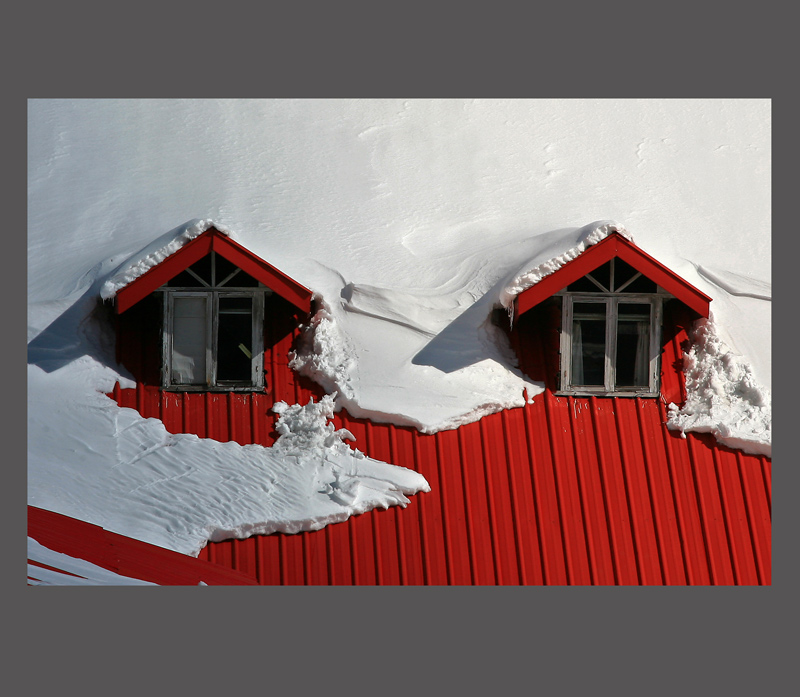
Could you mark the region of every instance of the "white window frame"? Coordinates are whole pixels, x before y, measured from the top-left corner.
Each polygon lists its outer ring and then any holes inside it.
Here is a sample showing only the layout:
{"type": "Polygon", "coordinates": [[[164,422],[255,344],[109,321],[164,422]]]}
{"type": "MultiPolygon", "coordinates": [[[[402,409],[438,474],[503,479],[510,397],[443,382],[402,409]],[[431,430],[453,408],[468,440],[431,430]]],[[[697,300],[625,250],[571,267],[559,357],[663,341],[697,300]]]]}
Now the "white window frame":
{"type": "MultiPolygon", "coordinates": [[[[262,285],[256,288],[236,287],[217,289],[203,282],[209,289],[162,287],[164,307],[162,341],[162,386],[166,389],[180,391],[250,391],[262,389],[264,385],[264,368],[263,364],[264,344],[264,316],[265,296],[273,292],[262,285]],[[206,297],[206,366],[205,383],[189,385],[174,383],[172,364],[174,325],[174,300],[180,297],[206,297]],[[252,299],[251,312],[251,381],[221,381],[217,379],[218,351],[219,305],[220,298],[247,297],[252,299]]],[[[224,282],[230,279],[230,275],[224,282]]]]}
{"type": "Polygon", "coordinates": [[[667,294],[659,287],[656,294],[615,293],[603,292],[592,293],[563,291],[557,294],[562,297],[562,327],[560,341],[560,387],[558,394],[578,396],[625,396],[658,397],[660,393],[660,367],[661,347],[662,301],[667,294]],[[572,381],[572,346],[573,307],[575,302],[603,304],[606,309],[605,357],[604,364],[604,385],[600,386],[574,385],[572,381]],[[648,387],[617,387],[615,372],[617,343],[618,309],[619,303],[648,305],[650,318],[648,379],[648,387]]]}

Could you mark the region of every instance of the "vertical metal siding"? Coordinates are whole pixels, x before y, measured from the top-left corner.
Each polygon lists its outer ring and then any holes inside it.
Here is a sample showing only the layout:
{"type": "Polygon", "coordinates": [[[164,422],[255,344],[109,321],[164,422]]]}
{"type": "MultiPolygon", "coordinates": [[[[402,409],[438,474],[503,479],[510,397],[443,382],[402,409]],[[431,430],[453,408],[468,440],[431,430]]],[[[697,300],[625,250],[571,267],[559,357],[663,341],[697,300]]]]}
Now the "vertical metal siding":
{"type": "MultiPolygon", "coordinates": [[[[686,439],[666,428],[666,402],[680,396],[679,367],[687,322],[675,321],[663,351],[664,400],[557,396],[549,389],[527,406],[502,412],[455,430],[425,436],[412,429],[354,419],[344,412],[335,415],[335,427],[349,429],[357,439],[355,446],[370,456],[422,472],[433,491],[413,496],[407,509],[376,510],[315,532],[209,543],[200,557],[269,585],[489,585],[500,584],[647,585],[770,584],[771,460],[721,447],[709,434],[687,434],[686,439]]],[[[192,432],[200,436],[268,446],[276,439],[272,406],[278,400],[304,403],[323,394],[319,387],[289,370],[287,358],[296,335],[289,333],[266,344],[269,394],[170,393],[150,384],[113,392],[119,404],[161,419],[170,432],[192,432]]],[[[543,362],[546,350],[528,345],[529,360],[543,362]]]]}

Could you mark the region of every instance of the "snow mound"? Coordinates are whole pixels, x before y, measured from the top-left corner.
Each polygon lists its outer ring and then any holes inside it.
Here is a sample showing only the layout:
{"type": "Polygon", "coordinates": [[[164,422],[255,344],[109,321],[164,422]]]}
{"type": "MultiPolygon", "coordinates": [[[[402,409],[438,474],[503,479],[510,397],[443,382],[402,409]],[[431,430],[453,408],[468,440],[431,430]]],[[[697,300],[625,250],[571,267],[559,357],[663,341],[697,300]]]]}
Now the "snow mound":
{"type": "Polygon", "coordinates": [[[753,454],[771,456],[771,399],[769,391],[758,385],[747,362],[740,356],[732,352],[719,337],[713,319],[696,321],[690,336],[692,344],[689,352],[684,354],[684,369],[686,380],[687,399],[682,409],[673,403],[669,405],[668,427],[674,430],[712,433],[721,444],[753,454]]]}
{"type": "Polygon", "coordinates": [[[750,297],[758,299],[771,301],[772,297],[771,283],[738,273],[723,269],[714,268],[709,266],[697,265],[697,271],[700,276],[732,295],[742,297],[750,297]]]}
{"type": "Polygon", "coordinates": [[[230,229],[210,219],[190,221],[184,225],[161,236],[124,262],[101,286],[100,295],[105,300],[114,297],[119,290],[138,278],[176,252],[186,244],[211,228],[214,227],[225,235],[234,237],[230,229]]]}
{"type": "MultiPolygon", "coordinates": [[[[272,411],[280,415],[275,430],[281,435],[273,447],[288,455],[300,456],[310,451],[326,448],[337,454],[351,454],[344,440],[355,441],[355,437],[346,429],[334,430],[334,426],[327,421],[333,418],[335,394],[324,396],[320,402],[315,404],[312,398],[307,406],[295,405],[291,406],[281,400],[273,406],[272,411]]],[[[362,457],[361,451],[355,451],[357,456],[362,457]]]]}
{"type": "MultiPolygon", "coordinates": [[[[589,247],[606,238],[610,233],[617,232],[633,243],[633,238],[624,225],[613,221],[607,220],[594,222],[578,230],[577,239],[569,248],[553,256],[545,256],[552,253],[554,245],[546,245],[537,256],[527,261],[504,286],[500,293],[499,302],[504,308],[511,308],[515,298],[520,294],[580,255],[589,247]]],[[[563,244],[563,238],[558,238],[557,243],[563,244]]]]}
{"type": "Polygon", "coordinates": [[[332,411],[332,397],[304,406],[279,405],[278,440],[271,448],[198,438],[191,434],[170,434],[159,419],[146,419],[133,409],[122,408],[95,388],[98,383],[107,383],[109,369],[87,356],[49,373],[34,364],[28,367],[29,403],[28,503],[83,520],[124,535],[195,557],[208,541],[278,532],[291,533],[318,529],[377,507],[406,506],[410,494],[431,490],[425,478],[414,471],[369,458],[342,442],[350,435],[328,424],[332,411]]]}
{"type": "Polygon", "coordinates": [[[415,428],[426,434],[457,428],[504,409],[523,406],[529,398],[543,391],[543,385],[530,381],[515,367],[516,361],[505,336],[490,320],[494,294],[488,293],[476,300],[473,294],[459,292],[437,296],[399,292],[374,286],[360,287],[349,284],[344,288],[342,302],[329,304],[320,298],[320,307],[303,331],[303,340],[289,363],[293,369],[317,382],[329,393],[336,393],[336,409],[345,409],[354,417],[415,428]]]}

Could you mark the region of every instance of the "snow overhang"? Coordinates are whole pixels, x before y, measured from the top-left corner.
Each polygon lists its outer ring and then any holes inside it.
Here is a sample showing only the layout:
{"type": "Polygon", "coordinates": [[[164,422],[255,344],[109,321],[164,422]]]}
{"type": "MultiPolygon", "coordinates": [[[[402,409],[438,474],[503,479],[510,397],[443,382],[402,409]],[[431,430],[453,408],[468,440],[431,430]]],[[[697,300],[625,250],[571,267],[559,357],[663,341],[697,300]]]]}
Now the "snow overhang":
{"type": "Polygon", "coordinates": [[[519,316],[613,258],[620,258],[667,291],[703,317],[708,318],[711,298],[679,276],[635,245],[623,227],[612,223],[596,226],[583,243],[577,248],[556,259],[551,260],[517,276],[512,284],[504,290],[501,301],[505,307],[515,306],[514,314],[519,316]],[[596,238],[601,235],[599,241],[592,241],[592,234],[596,238]]]}
{"type": "Polygon", "coordinates": [[[312,292],[283,273],[232,239],[228,231],[205,221],[201,221],[161,246],[151,245],[126,263],[116,274],[106,281],[101,290],[102,299],[115,298],[117,312],[121,314],[212,251],[220,255],[265,285],[296,307],[305,312],[310,312],[312,292]]]}

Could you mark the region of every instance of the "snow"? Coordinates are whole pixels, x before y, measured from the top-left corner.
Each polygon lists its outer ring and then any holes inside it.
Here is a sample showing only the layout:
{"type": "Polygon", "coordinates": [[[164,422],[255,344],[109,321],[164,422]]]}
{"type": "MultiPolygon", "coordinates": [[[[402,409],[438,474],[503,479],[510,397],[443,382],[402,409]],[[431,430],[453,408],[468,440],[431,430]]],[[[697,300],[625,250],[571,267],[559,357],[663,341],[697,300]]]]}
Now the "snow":
{"type": "Polygon", "coordinates": [[[100,290],[100,297],[106,300],[114,297],[116,292],[144,274],[184,246],[188,242],[194,239],[213,226],[225,235],[230,236],[231,232],[223,225],[210,220],[200,220],[188,225],[182,226],[178,229],[166,233],[155,240],[138,253],[127,260],[103,284],[100,290]]]}
{"type": "Polygon", "coordinates": [[[770,393],[757,383],[748,364],[730,350],[718,336],[712,317],[708,320],[698,320],[690,336],[692,345],[688,353],[684,354],[687,398],[682,408],[674,404],[669,405],[668,427],[682,431],[711,432],[721,444],[753,454],[771,456],[771,408],[770,393]]]}
{"type": "Polygon", "coordinates": [[[562,233],[547,241],[534,259],[527,260],[509,282],[505,285],[500,294],[500,304],[510,310],[515,298],[520,294],[580,255],[589,247],[601,241],[614,231],[629,240],[634,241],[625,226],[614,221],[596,221],[578,230],[574,240],[562,233]]]}
{"type": "Polygon", "coordinates": [[[278,532],[291,533],[318,529],[376,507],[406,506],[410,494],[431,490],[424,478],[416,472],[365,457],[342,441],[351,434],[334,430],[329,421],[334,411],[331,397],[304,406],[277,404],[279,438],[272,447],[223,443],[189,434],[169,434],[159,419],[146,419],[133,409],[121,408],[94,387],[101,378],[100,389],[111,389],[113,374],[87,356],[48,374],[36,365],[28,366],[29,420],[28,503],[97,524],[112,531],[195,557],[208,541],[278,532]]]}
{"type": "Polygon", "coordinates": [[[700,326],[686,364],[691,396],[681,413],[672,412],[671,427],[714,432],[724,442],[764,453],[770,440],[771,317],[770,104],[768,100],[33,100],[29,103],[28,180],[29,502],[193,555],[208,538],[322,526],[374,506],[394,505],[427,486],[398,467],[361,458],[324,420],[333,408],[434,433],[534,399],[543,389],[519,372],[504,337],[487,319],[492,311],[615,229],[712,298],[713,323],[700,326]],[[97,304],[213,224],[316,294],[320,304],[292,366],[319,382],[336,400],[281,407],[288,431],[272,449],[168,435],[160,423],[117,406],[101,394],[126,375],[113,367],[113,340],[97,304]],[[307,443],[318,464],[304,458],[292,443],[307,443]]]}

